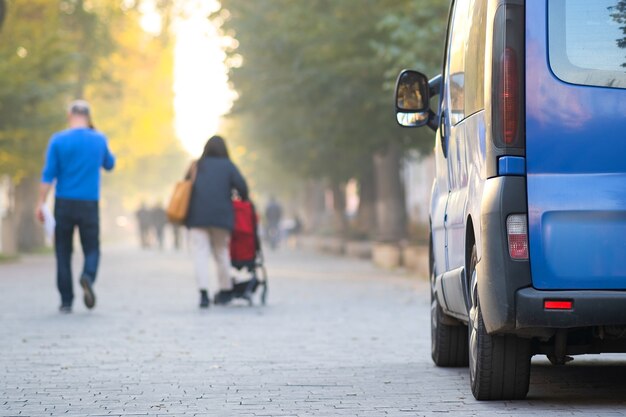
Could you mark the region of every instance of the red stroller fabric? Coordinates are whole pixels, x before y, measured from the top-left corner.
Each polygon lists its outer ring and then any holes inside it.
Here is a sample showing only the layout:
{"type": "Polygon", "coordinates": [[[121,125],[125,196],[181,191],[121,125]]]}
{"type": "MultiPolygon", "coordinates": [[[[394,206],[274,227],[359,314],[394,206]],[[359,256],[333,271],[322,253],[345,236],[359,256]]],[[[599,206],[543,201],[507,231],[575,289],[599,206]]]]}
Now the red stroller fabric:
{"type": "Polygon", "coordinates": [[[254,263],[256,259],[257,249],[257,240],[256,236],[257,230],[257,220],[255,211],[252,202],[236,200],[233,201],[234,215],[234,227],[231,238],[230,247],[231,263],[238,266],[248,263],[254,263]]]}

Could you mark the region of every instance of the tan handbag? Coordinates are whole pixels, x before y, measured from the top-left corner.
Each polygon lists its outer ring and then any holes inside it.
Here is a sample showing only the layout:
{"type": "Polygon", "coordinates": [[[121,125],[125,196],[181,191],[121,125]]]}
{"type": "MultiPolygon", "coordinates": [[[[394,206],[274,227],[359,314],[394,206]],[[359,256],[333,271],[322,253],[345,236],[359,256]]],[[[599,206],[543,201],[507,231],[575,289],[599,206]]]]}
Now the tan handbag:
{"type": "Polygon", "coordinates": [[[193,163],[189,171],[190,172],[189,179],[185,179],[176,183],[168,206],[166,211],[169,221],[173,223],[179,224],[184,222],[187,216],[194,182],[197,174],[197,163],[193,163]]]}

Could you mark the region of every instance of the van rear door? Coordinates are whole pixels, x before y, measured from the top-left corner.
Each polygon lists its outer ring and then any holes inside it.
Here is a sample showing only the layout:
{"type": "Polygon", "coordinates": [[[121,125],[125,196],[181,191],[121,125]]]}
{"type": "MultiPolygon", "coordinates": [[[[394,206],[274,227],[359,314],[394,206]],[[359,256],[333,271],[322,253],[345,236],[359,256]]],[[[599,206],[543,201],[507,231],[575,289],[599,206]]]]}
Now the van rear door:
{"type": "Polygon", "coordinates": [[[528,0],[526,4],[526,157],[530,258],[533,286],[540,289],[626,289],[626,30],[623,24],[626,14],[619,0],[528,0]]]}

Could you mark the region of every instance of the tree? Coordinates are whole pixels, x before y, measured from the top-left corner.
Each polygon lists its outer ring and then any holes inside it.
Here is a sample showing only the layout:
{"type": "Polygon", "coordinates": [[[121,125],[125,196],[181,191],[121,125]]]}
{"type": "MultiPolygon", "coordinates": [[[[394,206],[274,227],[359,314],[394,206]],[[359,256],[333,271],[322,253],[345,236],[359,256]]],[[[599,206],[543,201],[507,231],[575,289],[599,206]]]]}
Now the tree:
{"type": "Polygon", "coordinates": [[[5,14],[6,8],[5,0],[0,0],[0,30],[4,21],[5,14]]]}
{"type": "Polygon", "coordinates": [[[442,54],[444,47],[446,27],[446,20],[449,9],[449,2],[431,1],[413,1],[396,3],[393,7],[388,8],[386,13],[379,23],[379,29],[389,34],[385,39],[374,41],[373,46],[376,51],[377,57],[382,60],[387,68],[386,75],[386,89],[391,92],[399,69],[408,68],[414,68],[432,76],[441,72],[442,54]]]}
{"type": "Polygon", "coordinates": [[[235,0],[223,0],[224,10],[213,19],[222,22],[223,32],[236,38],[237,49],[230,51],[233,62],[241,61],[241,65],[231,67],[230,78],[240,96],[233,109],[237,117],[244,115],[249,124],[246,129],[254,134],[248,145],[266,153],[287,172],[300,178],[324,178],[334,188],[351,178],[358,178],[361,194],[363,229],[372,230],[372,214],[376,212],[380,227],[376,235],[379,239],[397,240],[403,237],[406,227],[400,170],[403,150],[412,147],[427,148],[426,142],[415,141],[396,125],[392,117],[389,84],[389,66],[398,56],[388,50],[396,48],[394,38],[406,28],[397,28],[390,16],[402,15],[411,2],[402,0],[358,0],[302,2],[283,0],[268,0],[256,2],[239,2],[235,0]],[[379,210],[372,210],[380,198],[379,210]]]}
{"type": "MultiPolygon", "coordinates": [[[[86,89],[86,96],[93,103],[96,110],[98,127],[107,133],[118,160],[115,174],[106,179],[103,193],[109,204],[131,209],[142,200],[161,200],[171,191],[170,187],[183,173],[187,158],[176,137],[173,127],[174,112],[173,103],[173,70],[174,64],[173,39],[167,35],[169,29],[165,26],[161,34],[146,33],[140,26],[141,12],[135,8],[107,22],[115,49],[106,60],[100,63],[99,72],[105,73],[110,81],[93,83],[86,89]]],[[[168,20],[167,16],[171,11],[163,5],[164,21],[168,20]]]]}
{"type": "Polygon", "coordinates": [[[0,129],[0,175],[10,175],[16,185],[14,211],[7,223],[18,230],[18,246],[22,249],[31,249],[43,243],[43,235],[35,223],[33,213],[38,183],[36,173],[41,165],[41,158],[50,132],[60,127],[63,116],[63,108],[57,104],[62,101],[69,86],[69,74],[67,63],[71,61],[71,52],[64,42],[62,31],[62,18],[57,4],[41,0],[26,2],[11,2],[7,10],[6,23],[0,36],[0,129]]]}
{"type": "MultiPolygon", "coordinates": [[[[609,7],[610,15],[611,17],[616,23],[621,25],[619,28],[625,36],[616,40],[618,47],[622,48],[626,48],[626,0],[619,0],[616,5],[609,7]]],[[[626,68],[626,61],[620,65],[626,68]]]]}
{"type": "MultiPolygon", "coordinates": [[[[34,222],[33,210],[45,148],[51,133],[62,128],[65,120],[65,105],[75,98],[85,98],[92,101],[96,125],[110,137],[111,146],[118,155],[118,172],[103,188],[104,206],[132,205],[139,197],[142,190],[149,190],[160,197],[169,186],[168,176],[179,175],[185,158],[173,132],[173,94],[172,90],[173,46],[166,27],[162,35],[147,34],[141,28],[137,1],[130,9],[110,0],[72,1],[31,0],[8,2],[6,22],[0,36],[0,166],[0,175],[9,175],[15,185],[15,209],[11,216],[19,237],[24,238],[20,243],[20,249],[29,250],[42,243],[40,229],[34,222]]],[[[173,2],[162,0],[158,5],[166,22],[173,2]]]]}
{"type": "MultiPolygon", "coordinates": [[[[382,39],[373,41],[373,46],[379,59],[388,69],[385,73],[385,88],[392,94],[394,87],[394,82],[400,69],[407,68],[414,68],[431,75],[435,75],[441,71],[442,54],[445,37],[446,18],[449,6],[445,2],[433,1],[422,1],[418,2],[398,2],[388,5],[387,12],[377,27],[388,35],[382,39]]],[[[384,240],[391,240],[400,233],[396,228],[400,225],[384,213],[395,213],[407,216],[397,207],[398,201],[396,195],[403,192],[402,186],[393,192],[393,187],[398,187],[398,182],[388,180],[384,173],[399,169],[399,158],[394,154],[398,151],[393,147],[388,150],[389,155],[385,158],[377,157],[376,163],[380,164],[381,168],[377,170],[377,176],[379,195],[378,213],[379,228],[384,240]]],[[[433,145],[432,133],[425,129],[409,131],[411,135],[406,134],[404,141],[417,145],[414,147],[422,153],[430,152],[433,145]]]]}
{"type": "Polygon", "coordinates": [[[10,174],[18,180],[36,171],[41,163],[41,153],[44,148],[50,131],[60,126],[64,111],[57,101],[62,101],[69,86],[69,73],[66,63],[71,60],[71,52],[64,43],[60,33],[61,19],[57,5],[41,0],[35,0],[27,2],[15,2],[8,10],[7,22],[0,37],[0,127],[0,174],[10,174]]]}

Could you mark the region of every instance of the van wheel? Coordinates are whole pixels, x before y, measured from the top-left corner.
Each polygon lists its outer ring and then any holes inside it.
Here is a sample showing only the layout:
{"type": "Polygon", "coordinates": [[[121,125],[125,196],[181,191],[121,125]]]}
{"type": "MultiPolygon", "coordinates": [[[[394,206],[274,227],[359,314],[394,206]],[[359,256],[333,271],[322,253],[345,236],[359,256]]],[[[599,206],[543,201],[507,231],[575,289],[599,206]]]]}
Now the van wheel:
{"type": "Polygon", "coordinates": [[[462,367],[468,365],[468,351],[467,334],[468,330],[467,326],[446,315],[439,304],[435,290],[435,285],[434,258],[431,240],[430,257],[430,273],[431,295],[431,355],[434,362],[437,366],[444,367],[462,367]]]}
{"type": "Polygon", "coordinates": [[[470,290],[472,304],[469,316],[469,358],[470,378],[472,393],[477,400],[507,400],[522,399],[526,397],[529,388],[530,376],[530,364],[531,352],[529,339],[520,338],[514,335],[488,335],[483,320],[476,284],[476,270],[477,258],[476,249],[474,245],[470,264],[471,282],[470,290]]]}

